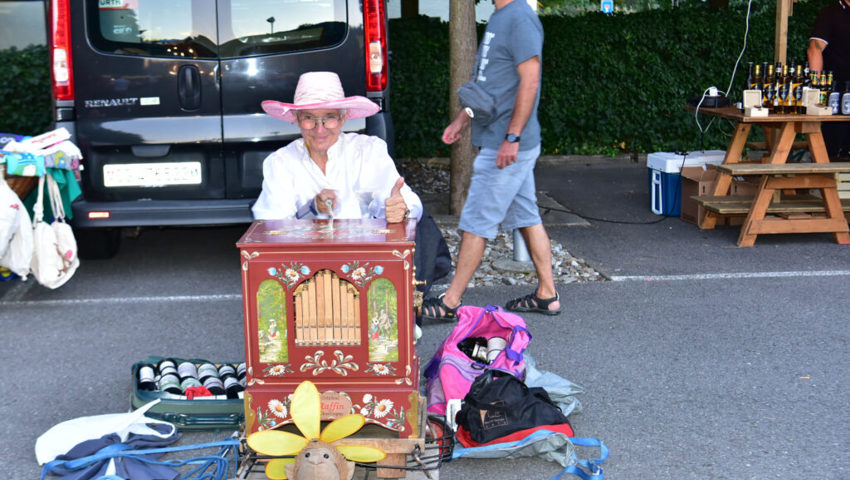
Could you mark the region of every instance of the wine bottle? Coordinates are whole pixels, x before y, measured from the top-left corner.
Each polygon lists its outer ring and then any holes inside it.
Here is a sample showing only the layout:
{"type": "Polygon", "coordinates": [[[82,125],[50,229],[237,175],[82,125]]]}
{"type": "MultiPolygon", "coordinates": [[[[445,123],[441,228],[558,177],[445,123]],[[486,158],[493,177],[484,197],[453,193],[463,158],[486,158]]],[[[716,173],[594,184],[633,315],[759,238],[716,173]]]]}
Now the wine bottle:
{"type": "Polygon", "coordinates": [[[845,90],[841,100],[841,111],[842,115],[850,115],[850,80],[845,82],[845,90]]]}
{"type": "Polygon", "coordinates": [[[803,90],[803,86],[804,79],[801,65],[797,63],[792,81],[792,113],[805,113],[802,104],[803,90]]]}
{"type": "Polygon", "coordinates": [[[828,98],[829,86],[828,79],[826,71],[821,71],[819,77],[818,85],[820,93],[820,98],[818,103],[823,106],[827,106],[828,98]]]}
{"type": "Polygon", "coordinates": [[[774,66],[770,63],[765,71],[763,94],[763,105],[770,113],[774,113],[774,98],[775,94],[773,77],[774,79],[774,66]]]}
{"type": "Polygon", "coordinates": [[[778,108],[778,112],[783,114],[790,113],[790,106],[792,102],[791,89],[791,79],[789,72],[788,65],[784,64],[780,73],[778,83],[778,100],[777,104],[778,108]]]}
{"type": "Polygon", "coordinates": [[[754,80],[755,76],[754,63],[752,62],[748,62],[748,68],[746,80],[744,89],[752,89],[755,82],[754,80]]]}
{"type": "Polygon", "coordinates": [[[828,105],[831,109],[833,115],[837,115],[840,114],[841,98],[841,94],[838,89],[837,81],[833,79],[831,83],[831,90],[828,97],[828,105]]]}
{"type": "Polygon", "coordinates": [[[763,80],[761,66],[762,65],[756,64],[754,68],[754,72],[753,81],[749,86],[750,89],[762,90],[763,86],[763,80]]]}

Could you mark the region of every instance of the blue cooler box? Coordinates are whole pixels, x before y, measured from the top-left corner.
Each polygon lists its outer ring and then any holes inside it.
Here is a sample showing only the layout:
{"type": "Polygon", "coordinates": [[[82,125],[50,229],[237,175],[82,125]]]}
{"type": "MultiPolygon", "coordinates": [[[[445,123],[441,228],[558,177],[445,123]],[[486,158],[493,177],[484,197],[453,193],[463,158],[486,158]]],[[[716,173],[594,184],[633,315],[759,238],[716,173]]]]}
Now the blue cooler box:
{"type": "Polygon", "coordinates": [[[722,164],[726,152],[721,150],[691,152],[686,154],[669,152],[657,152],[647,155],[647,162],[650,197],[650,208],[652,212],[659,215],[674,216],[679,216],[681,212],[681,180],[680,171],[683,166],[702,166],[708,164],[722,164]]]}

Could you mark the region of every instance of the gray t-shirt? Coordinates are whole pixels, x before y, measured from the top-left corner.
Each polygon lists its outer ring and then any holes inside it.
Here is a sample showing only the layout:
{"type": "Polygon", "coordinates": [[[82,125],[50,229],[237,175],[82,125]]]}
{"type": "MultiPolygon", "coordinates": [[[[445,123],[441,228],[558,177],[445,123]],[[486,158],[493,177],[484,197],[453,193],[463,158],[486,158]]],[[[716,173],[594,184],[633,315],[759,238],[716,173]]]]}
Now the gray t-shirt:
{"type": "MultiPolygon", "coordinates": [[[[472,123],[472,144],[486,148],[498,149],[504,140],[513,111],[519,84],[517,65],[537,55],[542,62],[543,28],[538,16],[524,0],[515,0],[493,13],[490,18],[476,56],[475,76],[478,83],[496,99],[496,118],[491,124],[485,125],[473,118],[472,123]]],[[[540,144],[540,128],[537,116],[539,88],[534,107],[530,117],[520,136],[520,150],[528,150],[540,144]]]]}

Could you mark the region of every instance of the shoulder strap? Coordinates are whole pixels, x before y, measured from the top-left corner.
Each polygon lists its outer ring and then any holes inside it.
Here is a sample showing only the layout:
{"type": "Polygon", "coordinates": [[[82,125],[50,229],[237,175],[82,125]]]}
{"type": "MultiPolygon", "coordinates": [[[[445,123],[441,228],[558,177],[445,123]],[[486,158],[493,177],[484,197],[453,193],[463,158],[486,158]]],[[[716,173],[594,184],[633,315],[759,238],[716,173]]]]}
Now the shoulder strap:
{"type": "Polygon", "coordinates": [[[600,447],[600,457],[584,460],[577,457],[573,451],[573,456],[576,464],[568,466],[559,474],[549,480],[556,480],[565,474],[573,474],[584,480],[604,480],[601,464],[608,458],[609,451],[606,445],[600,440],[596,438],[591,438],[569,437],[569,440],[575,445],[589,447],[600,447]]]}
{"type": "Polygon", "coordinates": [[[45,183],[45,176],[41,176],[39,179],[37,188],[38,188],[37,200],[33,206],[33,225],[43,221],[43,214],[44,210],[43,203],[43,194],[45,183]]]}
{"type": "Polygon", "coordinates": [[[55,179],[48,172],[45,176],[47,177],[48,191],[51,203],[51,206],[55,220],[64,221],[65,217],[64,207],[62,202],[60,189],[55,179]]]}

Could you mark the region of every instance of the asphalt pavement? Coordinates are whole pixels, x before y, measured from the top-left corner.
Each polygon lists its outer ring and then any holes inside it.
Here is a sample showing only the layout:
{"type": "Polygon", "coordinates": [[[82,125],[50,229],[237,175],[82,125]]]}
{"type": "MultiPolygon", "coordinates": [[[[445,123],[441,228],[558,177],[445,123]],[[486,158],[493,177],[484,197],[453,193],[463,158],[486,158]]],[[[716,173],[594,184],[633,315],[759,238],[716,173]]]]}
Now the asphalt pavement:
{"type": "MultiPolygon", "coordinates": [[[[850,479],[850,413],[847,408],[850,388],[847,312],[850,307],[846,286],[850,280],[850,245],[837,245],[827,234],[761,235],[753,248],[736,248],[737,226],[703,231],[677,218],[661,218],[649,212],[647,169],[640,162],[596,161],[541,161],[537,168],[538,188],[561,206],[587,220],[570,227],[560,221],[547,227],[551,237],[603,274],[607,280],[559,285],[564,312],[556,318],[532,314],[525,316],[533,337],[529,351],[539,366],[584,386],[583,411],[570,417],[577,435],[602,438],[612,453],[604,466],[607,479],[772,479],[801,478],[850,479]]],[[[0,402],[0,464],[8,479],[35,479],[41,471],[32,454],[36,437],[58,422],[80,416],[127,411],[131,389],[130,366],[152,354],[230,360],[244,357],[239,260],[234,244],[246,227],[150,230],[128,239],[114,260],[85,262],[70,282],[54,292],[29,282],[0,283],[0,383],[3,393],[0,402]]],[[[555,476],[561,467],[535,458],[511,460],[458,460],[445,464],[439,474],[442,479],[543,479],[555,476]]],[[[500,303],[531,291],[527,286],[470,288],[463,299],[466,304],[500,303]]],[[[453,326],[447,323],[426,323],[418,351],[425,363],[453,326]]]]}

